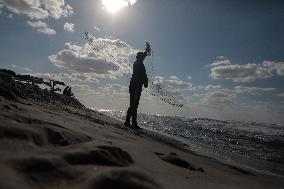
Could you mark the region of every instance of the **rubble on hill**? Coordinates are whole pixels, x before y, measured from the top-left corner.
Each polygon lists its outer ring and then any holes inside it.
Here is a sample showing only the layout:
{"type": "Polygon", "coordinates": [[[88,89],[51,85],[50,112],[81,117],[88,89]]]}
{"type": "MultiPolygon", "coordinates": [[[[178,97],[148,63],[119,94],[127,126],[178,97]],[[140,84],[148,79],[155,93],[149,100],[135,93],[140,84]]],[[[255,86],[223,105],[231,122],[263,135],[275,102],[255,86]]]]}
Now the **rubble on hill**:
{"type": "Polygon", "coordinates": [[[62,94],[57,93],[55,92],[61,90],[58,88],[53,88],[57,85],[65,86],[65,83],[63,82],[51,80],[49,82],[45,81],[41,78],[35,77],[28,75],[23,75],[17,74],[13,71],[4,69],[0,69],[0,95],[7,99],[12,100],[27,99],[31,99],[40,102],[55,103],[72,106],[78,108],[83,108],[84,106],[74,97],[62,94]],[[50,91],[46,89],[41,89],[38,84],[46,85],[46,86],[50,87],[50,91]]]}

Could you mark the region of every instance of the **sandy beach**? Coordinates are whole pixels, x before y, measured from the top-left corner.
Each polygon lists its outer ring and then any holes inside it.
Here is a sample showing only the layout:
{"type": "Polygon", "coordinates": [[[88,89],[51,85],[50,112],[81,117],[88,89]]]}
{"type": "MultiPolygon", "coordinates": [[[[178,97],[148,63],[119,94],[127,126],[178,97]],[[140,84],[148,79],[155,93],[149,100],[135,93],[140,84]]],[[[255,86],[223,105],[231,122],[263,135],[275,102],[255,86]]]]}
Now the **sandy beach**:
{"type": "Polygon", "coordinates": [[[182,0],[0,0],[0,189],[284,189],[284,0],[222,0],[216,1],[182,0]]]}
{"type": "MultiPolygon", "coordinates": [[[[283,178],[258,173],[224,164],[212,159],[190,152],[185,144],[148,130],[136,130],[124,127],[122,122],[96,111],[72,103],[68,104],[65,97],[58,101],[52,100],[48,102],[43,98],[28,97],[24,98],[14,94],[13,90],[2,82],[1,86],[0,107],[0,148],[1,152],[0,161],[1,173],[0,188],[7,189],[20,188],[24,189],[33,188],[79,188],[130,188],[134,189],[147,188],[151,189],[158,188],[178,189],[197,188],[248,188],[284,188],[283,178]]],[[[29,83],[23,87],[32,87],[29,83]]],[[[70,101],[75,102],[73,98],[68,97],[70,101]]],[[[20,82],[11,83],[10,87],[20,82]]]]}

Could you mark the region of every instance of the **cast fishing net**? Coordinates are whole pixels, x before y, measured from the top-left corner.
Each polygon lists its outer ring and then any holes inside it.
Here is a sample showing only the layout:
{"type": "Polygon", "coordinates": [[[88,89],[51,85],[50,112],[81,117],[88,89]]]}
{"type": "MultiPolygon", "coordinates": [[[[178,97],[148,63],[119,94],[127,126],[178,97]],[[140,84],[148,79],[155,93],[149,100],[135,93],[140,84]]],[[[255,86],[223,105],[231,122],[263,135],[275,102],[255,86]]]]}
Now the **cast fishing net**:
{"type": "MultiPolygon", "coordinates": [[[[106,40],[102,39],[95,38],[87,32],[85,34],[85,38],[92,49],[93,53],[97,56],[104,57],[105,61],[105,65],[109,67],[112,72],[123,79],[125,83],[129,83],[132,73],[132,64],[135,60],[136,53],[142,50],[132,48],[120,41],[113,45],[109,45],[106,40]]],[[[168,87],[163,81],[165,80],[160,79],[157,75],[155,70],[154,61],[154,53],[152,49],[144,61],[144,64],[146,69],[149,82],[149,85],[145,92],[154,97],[155,97],[168,104],[175,107],[183,107],[183,105],[180,98],[177,98],[177,96],[171,94],[175,94],[174,89],[168,89],[168,87]]],[[[148,43],[150,43],[146,42],[145,49],[148,43]]]]}

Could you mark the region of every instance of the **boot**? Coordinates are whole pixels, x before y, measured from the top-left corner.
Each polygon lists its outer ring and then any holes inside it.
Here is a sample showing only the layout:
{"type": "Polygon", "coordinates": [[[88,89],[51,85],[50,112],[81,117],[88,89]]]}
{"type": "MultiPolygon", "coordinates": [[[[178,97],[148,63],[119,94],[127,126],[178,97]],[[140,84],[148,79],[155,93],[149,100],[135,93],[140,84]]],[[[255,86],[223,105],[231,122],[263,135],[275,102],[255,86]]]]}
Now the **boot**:
{"type": "Polygon", "coordinates": [[[123,124],[127,127],[131,127],[130,121],[131,115],[131,110],[132,109],[128,108],[126,119],[125,123],[123,124]]]}
{"type": "Polygon", "coordinates": [[[132,128],[136,129],[140,129],[142,128],[138,126],[137,122],[132,122],[132,128]]]}
{"type": "Polygon", "coordinates": [[[124,124],[124,126],[128,127],[132,127],[132,126],[129,121],[125,121],[124,124]]]}
{"type": "Polygon", "coordinates": [[[137,121],[137,110],[136,108],[133,112],[132,119],[132,128],[137,129],[142,129],[138,126],[137,121]]]}

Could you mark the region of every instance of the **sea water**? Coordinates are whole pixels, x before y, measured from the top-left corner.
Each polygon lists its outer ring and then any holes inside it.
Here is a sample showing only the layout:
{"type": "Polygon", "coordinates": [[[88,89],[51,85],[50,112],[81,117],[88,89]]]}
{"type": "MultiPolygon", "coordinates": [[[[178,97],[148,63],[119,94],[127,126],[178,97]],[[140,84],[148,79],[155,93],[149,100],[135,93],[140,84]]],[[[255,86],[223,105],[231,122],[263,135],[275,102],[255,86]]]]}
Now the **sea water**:
{"type": "MultiPolygon", "coordinates": [[[[140,113],[138,116],[138,120],[139,124],[142,128],[162,133],[188,144],[190,150],[202,155],[208,156],[227,164],[244,167],[258,171],[284,176],[284,125],[250,122],[227,120],[227,121],[202,118],[191,118],[153,115],[140,113]]],[[[105,110],[101,110],[102,112],[119,119],[124,120],[125,118],[125,112],[121,111],[105,110]]]]}

